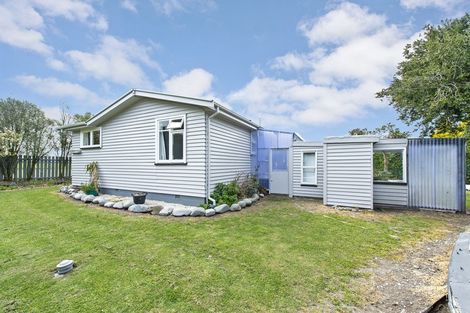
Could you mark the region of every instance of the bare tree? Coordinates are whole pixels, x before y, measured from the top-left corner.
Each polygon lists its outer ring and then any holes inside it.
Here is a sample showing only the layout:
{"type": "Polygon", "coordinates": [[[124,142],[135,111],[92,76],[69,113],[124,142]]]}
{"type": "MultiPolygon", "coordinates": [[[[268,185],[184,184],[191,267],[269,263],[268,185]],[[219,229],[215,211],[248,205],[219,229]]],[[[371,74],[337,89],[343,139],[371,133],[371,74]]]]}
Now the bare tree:
{"type": "MultiPolygon", "coordinates": [[[[65,130],[61,129],[57,129],[55,133],[54,148],[61,161],[59,164],[59,178],[63,179],[65,176],[66,167],[67,163],[65,161],[70,155],[72,144],[72,135],[70,131],[65,130]]],[[[72,123],[76,120],[73,115],[69,113],[69,107],[65,106],[61,108],[61,114],[59,119],[54,121],[55,126],[58,127],[64,126],[72,123]]]]}
{"type": "Polygon", "coordinates": [[[43,111],[38,108],[33,116],[31,116],[29,122],[29,126],[24,143],[24,152],[31,157],[31,165],[28,169],[26,179],[31,180],[37,164],[41,158],[48,154],[53,149],[54,129],[53,130],[54,121],[46,117],[43,111]]]}

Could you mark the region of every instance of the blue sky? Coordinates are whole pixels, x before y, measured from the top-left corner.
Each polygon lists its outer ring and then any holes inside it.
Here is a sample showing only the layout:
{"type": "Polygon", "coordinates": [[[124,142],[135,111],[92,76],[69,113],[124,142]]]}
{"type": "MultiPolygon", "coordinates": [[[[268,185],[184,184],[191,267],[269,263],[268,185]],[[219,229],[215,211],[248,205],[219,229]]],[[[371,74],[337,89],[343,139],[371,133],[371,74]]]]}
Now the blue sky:
{"type": "Polygon", "coordinates": [[[392,108],[374,98],[374,93],[387,85],[393,75],[405,44],[416,38],[425,23],[439,23],[442,19],[460,16],[470,8],[469,2],[464,0],[274,1],[156,0],[93,1],[89,0],[18,0],[0,2],[0,98],[13,97],[30,101],[42,107],[49,116],[57,117],[61,106],[67,105],[72,112],[97,112],[130,89],[137,88],[215,99],[268,128],[299,131],[306,139],[316,140],[332,135],[345,135],[349,129],[357,127],[373,128],[390,121],[402,126],[392,108]]]}

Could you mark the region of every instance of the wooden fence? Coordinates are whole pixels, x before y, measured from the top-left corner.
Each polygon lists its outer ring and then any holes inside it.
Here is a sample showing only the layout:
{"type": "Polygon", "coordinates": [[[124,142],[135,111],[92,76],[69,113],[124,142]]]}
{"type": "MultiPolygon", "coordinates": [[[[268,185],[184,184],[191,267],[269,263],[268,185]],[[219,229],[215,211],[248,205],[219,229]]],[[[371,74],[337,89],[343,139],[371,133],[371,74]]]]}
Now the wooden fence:
{"type": "MultiPolygon", "coordinates": [[[[40,159],[37,163],[33,172],[32,179],[39,180],[47,180],[63,178],[66,179],[71,179],[71,157],[66,158],[50,156],[45,156],[40,159]],[[60,168],[63,167],[63,177],[60,177],[60,168]]],[[[25,180],[27,178],[27,174],[30,169],[32,165],[32,161],[30,156],[26,156],[20,155],[18,159],[17,167],[14,176],[15,181],[25,180]]],[[[3,176],[0,172],[0,181],[3,181],[3,176]]]]}

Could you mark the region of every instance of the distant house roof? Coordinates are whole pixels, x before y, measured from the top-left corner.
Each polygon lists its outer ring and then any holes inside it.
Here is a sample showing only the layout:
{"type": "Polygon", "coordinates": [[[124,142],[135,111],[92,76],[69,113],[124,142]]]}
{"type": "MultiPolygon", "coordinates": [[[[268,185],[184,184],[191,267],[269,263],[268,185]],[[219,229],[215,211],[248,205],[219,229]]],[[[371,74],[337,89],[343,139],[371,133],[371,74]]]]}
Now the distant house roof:
{"type": "Polygon", "coordinates": [[[159,100],[197,106],[212,111],[217,111],[221,114],[224,115],[249,128],[256,129],[260,128],[257,124],[235,112],[219,104],[213,100],[209,100],[197,98],[189,97],[156,92],[136,89],[133,89],[128,92],[119,98],[110,105],[99,112],[91,118],[85,123],[81,123],[66,125],[59,128],[60,129],[74,130],[83,128],[96,126],[113,116],[117,114],[129,106],[144,98],[159,100]]]}

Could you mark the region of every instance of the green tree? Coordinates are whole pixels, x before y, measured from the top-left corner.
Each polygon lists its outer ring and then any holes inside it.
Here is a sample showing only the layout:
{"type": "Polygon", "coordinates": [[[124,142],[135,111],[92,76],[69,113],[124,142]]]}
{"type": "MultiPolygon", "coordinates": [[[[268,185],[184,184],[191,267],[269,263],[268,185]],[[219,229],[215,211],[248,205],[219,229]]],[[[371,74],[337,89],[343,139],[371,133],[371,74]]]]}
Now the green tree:
{"type": "Polygon", "coordinates": [[[454,132],[462,122],[470,122],[470,16],[467,12],[462,18],[443,21],[442,25],[435,26],[431,25],[425,26],[423,34],[411,44],[407,45],[404,50],[404,60],[399,64],[390,86],[377,93],[378,98],[387,99],[399,114],[399,118],[408,125],[414,125],[421,130],[422,135],[430,135],[436,130],[454,132]]]}
{"type": "Polygon", "coordinates": [[[82,114],[77,113],[73,115],[73,121],[76,123],[85,122],[92,118],[93,115],[89,112],[86,112],[82,114]]]}
{"type": "Polygon", "coordinates": [[[385,139],[391,139],[406,138],[410,136],[410,132],[401,130],[395,125],[391,123],[388,123],[383,125],[372,130],[365,128],[356,128],[349,131],[349,135],[375,135],[385,139]]]}
{"type": "Polygon", "coordinates": [[[14,141],[10,141],[8,154],[1,157],[0,160],[0,173],[4,175],[3,179],[7,181],[13,181],[14,175],[17,165],[19,153],[24,146],[24,143],[29,134],[29,121],[32,116],[34,116],[36,106],[32,103],[11,98],[7,98],[5,99],[0,99],[0,129],[5,133],[14,134],[15,139],[14,141]]]}

